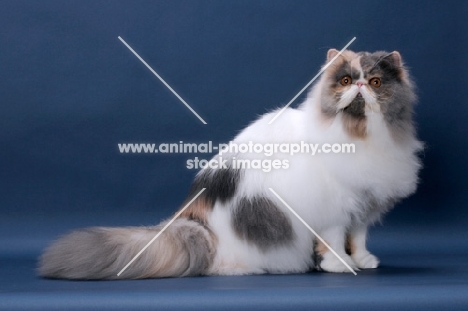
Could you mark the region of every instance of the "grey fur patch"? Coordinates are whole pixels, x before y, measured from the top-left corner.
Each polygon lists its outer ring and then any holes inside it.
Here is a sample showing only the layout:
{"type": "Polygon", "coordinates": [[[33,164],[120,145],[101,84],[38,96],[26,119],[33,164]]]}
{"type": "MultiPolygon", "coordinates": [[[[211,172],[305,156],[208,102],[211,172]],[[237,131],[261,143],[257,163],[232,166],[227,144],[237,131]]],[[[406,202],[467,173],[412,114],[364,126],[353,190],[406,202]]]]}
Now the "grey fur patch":
{"type": "Polygon", "coordinates": [[[232,213],[232,225],[237,235],[241,238],[256,246],[263,251],[267,251],[269,248],[281,246],[293,240],[294,234],[290,220],[272,201],[267,198],[261,197],[256,197],[252,198],[241,198],[237,206],[232,213]]]}
{"type": "Polygon", "coordinates": [[[375,90],[379,98],[379,104],[385,120],[395,139],[400,140],[408,136],[413,137],[415,133],[414,127],[412,119],[414,105],[417,99],[414,89],[414,85],[410,78],[406,69],[400,64],[395,63],[392,53],[384,52],[378,52],[374,53],[361,53],[360,63],[367,80],[376,75],[380,76],[382,83],[381,87],[375,90]]]}
{"type": "Polygon", "coordinates": [[[61,238],[49,247],[40,258],[38,272],[41,276],[52,278],[83,279],[112,279],[123,278],[127,279],[188,276],[204,274],[212,263],[215,253],[215,243],[208,232],[202,226],[195,222],[182,219],[178,219],[170,226],[118,277],[117,273],[163,228],[164,223],[154,227],[103,228],[99,227],[75,231],[61,238]]]}
{"type": "MultiPolygon", "coordinates": [[[[181,276],[193,276],[205,274],[211,265],[215,254],[215,246],[213,241],[208,241],[207,232],[203,232],[200,227],[190,229],[178,231],[180,240],[183,241],[185,250],[189,260],[189,265],[185,272],[182,273],[181,276]]],[[[211,230],[209,233],[212,234],[211,230]]]]}
{"type": "Polygon", "coordinates": [[[344,113],[356,118],[360,119],[364,119],[366,118],[365,113],[365,102],[362,96],[362,95],[359,94],[347,107],[343,109],[344,113]]]}
{"type": "Polygon", "coordinates": [[[206,168],[197,175],[190,189],[188,197],[192,197],[198,193],[203,188],[207,188],[202,195],[207,198],[213,205],[218,199],[223,203],[233,197],[240,181],[241,173],[239,169],[234,169],[230,168],[224,169],[216,169],[206,168]]]}

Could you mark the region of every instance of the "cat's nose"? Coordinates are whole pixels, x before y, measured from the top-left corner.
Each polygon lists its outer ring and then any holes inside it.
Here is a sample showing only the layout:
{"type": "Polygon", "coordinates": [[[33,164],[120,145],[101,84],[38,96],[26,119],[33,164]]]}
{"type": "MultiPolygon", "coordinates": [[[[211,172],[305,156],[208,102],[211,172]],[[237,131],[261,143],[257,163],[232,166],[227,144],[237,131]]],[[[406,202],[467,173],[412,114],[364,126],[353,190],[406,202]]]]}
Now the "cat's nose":
{"type": "Polygon", "coordinates": [[[359,82],[356,83],[359,88],[365,83],[359,81],[359,82]]]}

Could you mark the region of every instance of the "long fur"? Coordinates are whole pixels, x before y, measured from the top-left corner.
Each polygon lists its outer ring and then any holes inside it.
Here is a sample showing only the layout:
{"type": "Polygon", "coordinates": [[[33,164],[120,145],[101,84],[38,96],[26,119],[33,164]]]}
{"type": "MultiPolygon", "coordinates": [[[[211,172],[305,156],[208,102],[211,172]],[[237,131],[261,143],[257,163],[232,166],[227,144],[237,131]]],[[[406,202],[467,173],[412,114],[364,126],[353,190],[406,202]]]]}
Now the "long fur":
{"type": "MultiPolygon", "coordinates": [[[[40,258],[39,273],[51,278],[86,279],[118,279],[117,273],[161,230],[165,222],[155,227],[107,228],[99,227],[86,229],[73,232],[63,237],[50,246],[40,258]]],[[[215,254],[215,250],[212,238],[207,230],[195,222],[184,219],[178,219],[157,239],[132,263],[131,267],[124,271],[121,278],[181,277],[204,274],[209,267],[215,254]]]]}
{"type": "MultiPolygon", "coordinates": [[[[204,168],[197,174],[187,201],[202,188],[207,189],[120,277],[127,278],[175,277],[195,275],[231,275],[265,273],[290,273],[305,272],[313,267],[332,272],[348,272],[347,268],[294,217],[268,189],[273,188],[352,268],[376,268],[380,261],[365,248],[367,227],[375,222],[397,202],[413,193],[416,189],[418,172],[421,166],[417,154],[423,145],[416,137],[412,119],[413,107],[416,100],[413,84],[398,52],[356,53],[347,50],[329,67],[298,109],[287,108],[272,125],[268,124],[278,111],[266,114],[246,128],[233,141],[237,143],[296,143],[301,141],[313,143],[354,143],[357,151],[352,154],[276,154],[269,156],[263,154],[227,153],[221,156],[231,164],[227,169],[204,168]],[[267,172],[257,169],[241,169],[234,167],[233,162],[241,159],[288,160],[289,169],[277,169],[267,172]],[[377,77],[382,85],[372,86],[371,80],[377,77]],[[347,76],[353,81],[348,85],[341,80],[347,76]]],[[[92,228],[74,232],[60,239],[47,249],[40,259],[38,273],[44,277],[78,279],[117,279],[117,274],[162,227],[164,223],[156,227],[142,228],[92,228]]],[[[328,59],[333,58],[339,51],[329,50],[328,59]]]]}

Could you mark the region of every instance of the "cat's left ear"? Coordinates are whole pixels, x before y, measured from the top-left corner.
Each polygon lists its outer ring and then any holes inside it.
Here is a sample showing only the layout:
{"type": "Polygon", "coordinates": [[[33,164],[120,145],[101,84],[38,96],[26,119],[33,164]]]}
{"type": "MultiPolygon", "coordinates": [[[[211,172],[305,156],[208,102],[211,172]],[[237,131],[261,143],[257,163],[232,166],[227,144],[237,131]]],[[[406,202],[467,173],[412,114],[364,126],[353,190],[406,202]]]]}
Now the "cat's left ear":
{"type": "Polygon", "coordinates": [[[327,62],[331,61],[331,59],[333,59],[339,52],[338,50],[334,49],[329,49],[327,53],[327,62]]]}
{"type": "Polygon", "coordinates": [[[393,51],[385,57],[388,60],[394,65],[397,67],[402,67],[403,62],[400,54],[398,51],[393,51]]]}

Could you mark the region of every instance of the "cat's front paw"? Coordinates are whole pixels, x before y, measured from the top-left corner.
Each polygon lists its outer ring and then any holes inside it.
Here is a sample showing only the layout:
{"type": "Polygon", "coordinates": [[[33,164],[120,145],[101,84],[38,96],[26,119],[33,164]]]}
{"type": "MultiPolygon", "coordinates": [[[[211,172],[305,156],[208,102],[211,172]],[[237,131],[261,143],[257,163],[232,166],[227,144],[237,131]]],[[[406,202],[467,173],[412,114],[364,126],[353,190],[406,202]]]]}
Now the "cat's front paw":
{"type": "MultiPolygon", "coordinates": [[[[343,262],[336,257],[333,253],[329,252],[328,252],[324,254],[322,259],[320,263],[320,268],[325,271],[330,272],[342,273],[345,272],[351,272],[348,267],[345,266],[343,262]]],[[[340,256],[354,271],[359,270],[355,263],[350,256],[349,256],[345,254],[340,256]]]]}
{"type": "Polygon", "coordinates": [[[378,267],[379,265],[379,259],[375,256],[368,252],[365,252],[361,253],[357,253],[352,255],[352,258],[358,268],[365,269],[374,269],[378,267]]]}

